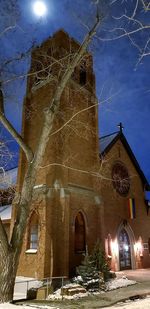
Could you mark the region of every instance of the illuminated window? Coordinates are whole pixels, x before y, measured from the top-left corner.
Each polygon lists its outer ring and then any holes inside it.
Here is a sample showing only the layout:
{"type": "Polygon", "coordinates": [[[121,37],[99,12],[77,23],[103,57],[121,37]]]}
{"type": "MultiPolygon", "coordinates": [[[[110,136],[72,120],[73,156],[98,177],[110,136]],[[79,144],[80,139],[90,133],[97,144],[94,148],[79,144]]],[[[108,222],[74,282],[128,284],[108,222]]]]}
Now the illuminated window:
{"type": "Polygon", "coordinates": [[[81,212],[79,212],[76,217],[75,222],[75,251],[76,253],[85,252],[86,247],[85,234],[85,223],[84,218],[81,212]]]}

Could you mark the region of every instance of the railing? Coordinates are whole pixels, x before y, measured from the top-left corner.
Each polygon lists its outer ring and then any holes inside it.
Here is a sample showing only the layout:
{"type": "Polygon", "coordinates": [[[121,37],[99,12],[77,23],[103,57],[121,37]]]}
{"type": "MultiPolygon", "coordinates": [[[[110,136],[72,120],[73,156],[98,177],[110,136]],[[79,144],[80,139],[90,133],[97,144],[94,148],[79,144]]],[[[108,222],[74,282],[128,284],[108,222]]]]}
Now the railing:
{"type": "Polygon", "coordinates": [[[45,289],[45,299],[48,297],[50,288],[51,288],[53,283],[55,289],[57,286],[57,288],[61,287],[61,289],[64,285],[64,280],[68,278],[65,276],[61,276],[59,277],[49,277],[38,280],[36,279],[30,279],[26,280],[25,276],[24,278],[19,280],[19,277],[16,278],[15,286],[14,291],[14,300],[25,299],[30,298],[34,298],[34,291],[36,295],[37,288],[42,288],[45,289]]]}

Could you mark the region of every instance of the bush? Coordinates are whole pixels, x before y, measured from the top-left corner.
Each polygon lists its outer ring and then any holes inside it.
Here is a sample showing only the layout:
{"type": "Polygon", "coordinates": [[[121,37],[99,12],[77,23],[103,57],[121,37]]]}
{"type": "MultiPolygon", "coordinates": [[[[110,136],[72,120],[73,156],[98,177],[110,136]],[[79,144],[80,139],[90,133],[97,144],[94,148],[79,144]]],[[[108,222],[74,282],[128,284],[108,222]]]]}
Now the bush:
{"type": "Polygon", "coordinates": [[[105,252],[102,248],[100,243],[98,242],[97,242],[92,253],[92,258],[94,262],[94,266],[95,265],[97,270],[102,273],[103,273],[104,279],[104,281],[108,280],[110,277],[110,267],[109,262],[106,256],[105,252]]]}
{"type": "Polygon", "coordinates": [[[81,278],[81,282],[80,283],[89,290],[94,291],[100,289],[104,289],[105,285],[105,281],[109,279],[110,277],[110,269],[109,264],[104,251],[101,246],[99,242],[97,242],[91,255],[86,254],[86,255],[81,265],[77,267],[77,274],[82,277],[81,278]]]}

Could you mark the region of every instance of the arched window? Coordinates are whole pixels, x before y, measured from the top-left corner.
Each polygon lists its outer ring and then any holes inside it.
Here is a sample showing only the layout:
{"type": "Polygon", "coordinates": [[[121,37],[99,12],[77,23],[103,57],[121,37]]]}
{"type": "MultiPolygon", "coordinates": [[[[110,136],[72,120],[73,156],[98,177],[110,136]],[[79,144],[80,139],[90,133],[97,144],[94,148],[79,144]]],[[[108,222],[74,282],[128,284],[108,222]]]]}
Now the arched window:
{"type": "Polygon", "coordinates": [[[119,254],[120,266],[120,270],[131,269],[131,249],[130,240],[127,232],[123,227],[119,234],[119,254]]]}
{"type": "Polygon", "coordinates": [[[75,251],[76,253],[85,252],[86,247],[85,232],[85,223],[84,218],[81,212],[79,212],[76,217],[75,220],[75,251]]]}
{"type": "Polygon", "coordinates": [[[38,217],[36,213],[33,213],[30,219],[29,223],[28,238],[28,249],[37,249],[38,247],[38,217]]]}

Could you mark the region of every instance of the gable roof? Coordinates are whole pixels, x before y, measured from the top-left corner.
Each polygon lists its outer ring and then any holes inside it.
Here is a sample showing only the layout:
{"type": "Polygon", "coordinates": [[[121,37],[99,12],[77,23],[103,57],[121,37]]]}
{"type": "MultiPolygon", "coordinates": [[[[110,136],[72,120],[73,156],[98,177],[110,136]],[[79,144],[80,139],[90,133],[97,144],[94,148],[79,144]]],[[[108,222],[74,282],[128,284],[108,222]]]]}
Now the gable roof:
{"type": "Polygon", "coordinates": [[[122,130],[110,134],[99,138],[99,146],[100,154],[101,156],[105,156],[110,150],[117,141],[120,140],[124,146],[132,162],[138,173],[139,174],[143,184],[145,187],[145,189],[149,191],[150,190],[150,186],[142,170],[141,169],[139,164],[135,157],[135,156],[122,131],[122,130]]]}
{"type": "Polygon", "coordinates": [[[0,190],[2,189],[6,189],[15,185],[16,185],[17,181],[17,178],[18,168],[16,167],[8,170],[6,170],[6,171],[1,168],[0,171],[0,190]]]}
{"type": "Polygon", "coordinates": [[[118,134],[118,132],[114,132],[114,133],[104,136],[99,139],[100,143],[100,153],[103,154],[107,152],[105,151],[114,140],[118,134]]]}
{"type": "Polygon", "coordinates": [[[12,206],[10,205],[4,205],[6,206],[1,206],[0,209],[0,217],[2,221],[7,221],[11,219],[12,206]]]}

